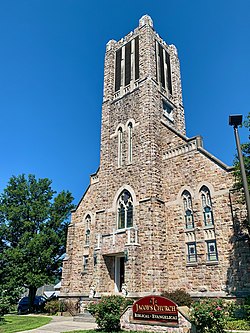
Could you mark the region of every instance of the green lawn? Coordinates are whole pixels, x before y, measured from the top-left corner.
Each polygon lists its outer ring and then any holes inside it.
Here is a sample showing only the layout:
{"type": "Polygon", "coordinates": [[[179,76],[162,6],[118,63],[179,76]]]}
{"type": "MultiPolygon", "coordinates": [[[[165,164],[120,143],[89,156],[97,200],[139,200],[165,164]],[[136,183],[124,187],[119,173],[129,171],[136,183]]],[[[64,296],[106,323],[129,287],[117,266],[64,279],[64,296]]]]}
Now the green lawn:
{"type": "MultiPolygon", "coordinates": [[[[61,332],[64,333],[138,333],[138,331],[127,331],[111,332],[109,330],[109,332],[98,330],[73,330],[75,331],[61,332]]],[[[141,331],[139,332],[142,333],[149,333],[151,332],[141,331]]]]}
{"type": "Polygon", "coordinates": [[[0,333],[10,333],[19,332],[21,331],[33,329],[44,325],[48,323],[53,319],[48,317],[42,316],[27,316],[7,315],[9,316],[4,316],[4,319],[3,324],[0,324],[0,333]]]}

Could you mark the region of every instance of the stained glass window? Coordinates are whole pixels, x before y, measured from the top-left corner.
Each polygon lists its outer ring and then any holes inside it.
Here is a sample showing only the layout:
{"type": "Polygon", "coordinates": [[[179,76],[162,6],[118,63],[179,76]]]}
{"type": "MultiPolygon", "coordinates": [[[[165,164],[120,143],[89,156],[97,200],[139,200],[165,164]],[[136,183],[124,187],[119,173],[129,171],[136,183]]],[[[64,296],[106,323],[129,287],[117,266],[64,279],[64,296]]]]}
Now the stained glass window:
{"type": "Polygon", "coordinates": [[[201,198],[203,213],[203,217],[205,226],[210,226],[214,224],[213,213],[212,209],[211,198],[209,189],[205,186],[204,185],[201,189],[201,198]]]}
{"type": "Polygon", "coordinates": [[[189,229],[194,228],[194,221],[193,214],[192,201],[190,193],[188,191],[184,191],[182,195],[184,211],[185,221],[186,228],[189,229]]]}
{"type": "Polygon", "coordinates": [[[210,261],[218,261],[218,255],[217,251],[216,240],[210,240],[206,242],[207,244],[207,260],[210,261]]]}
{"type": "Polygon", "coordinates": [[[120,229],[129,228],[133,226],[133,202],[131,194],[126,190],[124,190],[121,194],[118,200],[118,206],[117,210],[118,220],[118,229],[120,229]]]}
{"type": "Polygon", "coordinates": [[[187,253],[188,251],[187,258],[187,262],[196,262],[197,260],[196,245],[196,243],[194,242],[190,243],[187,243],[187,253]]]}

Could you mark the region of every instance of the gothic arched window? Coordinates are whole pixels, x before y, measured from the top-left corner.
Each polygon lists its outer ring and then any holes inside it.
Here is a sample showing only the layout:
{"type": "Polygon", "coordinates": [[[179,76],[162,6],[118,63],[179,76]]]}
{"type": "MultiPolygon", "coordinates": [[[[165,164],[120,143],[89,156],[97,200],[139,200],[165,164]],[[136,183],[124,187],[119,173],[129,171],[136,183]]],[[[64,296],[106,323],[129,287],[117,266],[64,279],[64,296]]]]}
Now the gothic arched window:
{"type": "Polygon", "coordinates": [[[191,196],[189,192],[185,190],[182,195],[183,204],[184,210],[185,222],[187,230],[188,229],[194,228],[194,221],[193,214],[192,201],[191,196]]]}
{"type": "Polygon", "coordinates": [[[133,200],[131,194],[126,190],[124,190],[121,194],[118,199],[117,206],[118,227],[118,229],[120,229],[129,228],[133,226],[133,200]]]}
{"type": "Polygon", "coordinates": [[[133,130],[133,126],[131,122],[128,125],[128,162],[131,163],[132,161],[132,144],[133,130]]]}
{"type": "Polygon", "coordinates": [[[88,214],[85,219],[85,245],[89,245],[90,237],[90,228],[91,218],[89,214],[88,214]]]}
{"type": "Polygon", "coordinates": [[[123,151],[122,153],[123,143],[123,131],[121,127],[119,127],[118,132],[118,167],[122,166],[122,157],[123,151]]]}
{"type": "Polygon", "coordinates": [[[203,217],[205,226],[210,226],[214,224],[213,213],[212,208],[211,197],[209,189],[205,186],[203,186],[200,191],[202,208],[203,210],[203,217]]]}

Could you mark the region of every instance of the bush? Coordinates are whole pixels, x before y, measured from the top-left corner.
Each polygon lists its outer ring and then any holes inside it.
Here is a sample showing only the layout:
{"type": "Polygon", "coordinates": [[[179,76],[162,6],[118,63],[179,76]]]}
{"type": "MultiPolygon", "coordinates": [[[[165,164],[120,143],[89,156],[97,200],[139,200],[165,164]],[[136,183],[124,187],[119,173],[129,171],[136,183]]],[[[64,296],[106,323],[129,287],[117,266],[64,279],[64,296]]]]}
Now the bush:
{"type": "Polygon", "coordinates": [[[222,300],[218,299],[215,300],[211,299],[205,299],[198,302],[192,303],[191,314],[191,319],[192,323],[196,326],[197,333],[225,333],[224,329],[226,320],[226,308],[222,300]]]}
{"type": "Polygon", "coordinates": [[[178,289],[172,292],[164,292],[163,291],[162,296],[167,298],[171,300],[179,306],[186,306],[190,307],[193,302],[193,301],[190,295],[185,291],[181,289],[178,289]]]}
{"type": "Polygon", "coordinates": [[[249,321],[250,323],[250,297],[247,297],[243,302],[242,304],[238,304],[233,302],[228,306],[228,311],[230,320],[242,320],[244,319],[249,321]]]}
{"type": "Polygon", "coordinates": [[[6,289],[3,288],[6,286],[0,286],[0,323],[3,319],[3,316],[11,311],[16,308],[16,304],[18,299],[20,296],[21,290],[18,288],[10,288],[6,287],[6,289]]]}
{"type": "Polygon", "coordinates": [[[8,292],[9,291],[3,290],[1,291],[0,292],[0,323],[3,319],[3,316],[8,313],[11,309],[12,305],[11,300],[11,294],[10,296],[8,292]]]}
{"type": "Polygon", "coordinates": [[[248,321],[242,320],[229,320],[231,321],[227,321],[225,327],[228,330],[250,330],[250,323],[246,322],[248,321]]]}
{"type": "Polygon", "coordinates": [[[127,299],[123,298],[125,297],[113,295],[111,296],[103,296],[100,301],[90,303],[88,307],[88,311],[94,316],[98,325],[100,329],[109,332],[116,331],[120,331],[120,317],[123,311],[128,305],[133,304],[133,300],[127,299]]]}
{"type": "Polygon", "coordinates": [[[49,314],[54,315],[58,312],[60,311],[60,301],[56,300],[50,300],[52,301],[48,301],[45,305],[44,310],[49,313],[49,314]]]}

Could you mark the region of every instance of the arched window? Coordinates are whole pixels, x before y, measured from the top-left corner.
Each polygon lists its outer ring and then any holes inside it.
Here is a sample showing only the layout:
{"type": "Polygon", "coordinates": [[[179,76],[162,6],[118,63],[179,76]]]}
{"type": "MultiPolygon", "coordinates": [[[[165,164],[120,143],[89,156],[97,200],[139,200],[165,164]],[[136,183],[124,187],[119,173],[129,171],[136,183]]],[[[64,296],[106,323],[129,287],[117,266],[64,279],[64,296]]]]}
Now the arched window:
{"type": "Polygon", "coordinates": [[[117,209],[118,225],[118,229],[120,229],[129,228],[133,226],[133,202],[131,194],[126,190],[124,190],[121,194],[118,199],[117,209]]]}
{"type": "Polygon", "coordinates": [[[90,227],[91,219],[90,215],[87,215],[85,219],[85,245],[89,245],[90,237],[90,227]]]}
{"type": "Polygon", "coordinates": [[[123,132],[121,127],[119,127],[118,132],[118,167],[122,166],[122,156],[123,150],[122,152],[123,148],[123,132]]]}
{"type": "Polygon", "coordinates": [[[128,162],[131,163],[132,161],[132,144],[133,130],[133,126],[131,122],[128,125],[128,162]]]}
{"type": "Polygon", "coordinates": [[[193,214],[192,201],[191,196],[189,192],[185,190],[182,195],[183,204],[184,210],[185,222],[187,230],[188,229],[194,228],[194,221],[193,214]]]}
{"type": "Polygon", "coordinates": [[[214,224],[213,213],[212,208],[211,197],[209,189],[205,186],[203,186],[200,191],[202,208],[203,210],[203,217],[205,226],[210,226],[214,224]]]}

